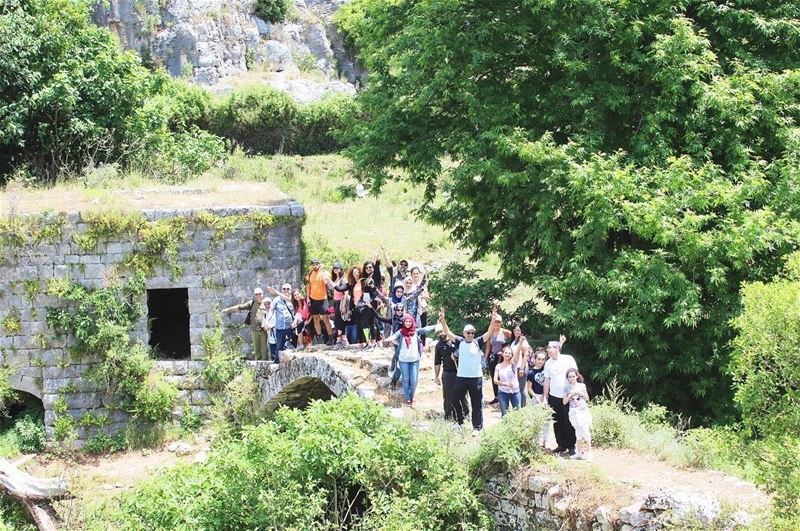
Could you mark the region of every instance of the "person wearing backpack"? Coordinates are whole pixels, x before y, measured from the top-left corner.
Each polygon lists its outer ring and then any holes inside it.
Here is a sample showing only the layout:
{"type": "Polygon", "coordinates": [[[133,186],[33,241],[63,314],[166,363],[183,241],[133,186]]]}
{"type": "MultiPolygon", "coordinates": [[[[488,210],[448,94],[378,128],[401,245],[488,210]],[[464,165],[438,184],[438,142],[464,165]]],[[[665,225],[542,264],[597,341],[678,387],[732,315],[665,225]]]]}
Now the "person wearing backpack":
{"type": "Polygon", "coordinates": [[[254,289],[252,299],[244,303],[228,307],[222,310],[223,314],[230,313],[234,311],[248,311],[244,322],[250,329],[253,345],[253,356],[254,360],[267,360],[268,342],[267,332],[263,330],[261,325],[269,310],[263,303],[263,290],[259,287],[254,289]]]}

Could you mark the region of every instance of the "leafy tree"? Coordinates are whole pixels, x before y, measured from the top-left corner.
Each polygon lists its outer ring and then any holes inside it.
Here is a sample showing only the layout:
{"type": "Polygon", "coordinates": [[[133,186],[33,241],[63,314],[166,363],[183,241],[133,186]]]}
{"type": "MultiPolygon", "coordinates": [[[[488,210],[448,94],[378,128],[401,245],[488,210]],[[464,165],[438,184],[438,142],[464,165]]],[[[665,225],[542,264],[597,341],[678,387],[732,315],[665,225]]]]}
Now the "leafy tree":
{"type": "Polygon", "coordinates": [[[122,53],[111,33],[92,24],[89,19],[90,0],[9,0],[0,9],[0,176],[5,175],[16,165],[27,164],[33,173],[51,181],[60,174],[75,172],[91,162],[104,162],[115,155],[125,130],[125,123],[142,104],[148,93],[146,89],[148,73],[141,65],[133,52],[122,53]]]}
{"type": "Polygon", "coordinates": [[[505,279],[532,284],[553,308],[552,321],[583,345],[585,368],[595,380],[609,381],[616,376],[642,405],[650,400],[693,415],[723,416],[731,413],[731,381],[726,372],[733,333],[729,321],[739,311],[741,282],[770,278],[781,268],[781,257],[798,247],[800,209],[800,69],[800,1],[718,2],[699,0],[579,0],[474,2],[469,0],[356,0],[344,6],[336,21],[359,50],[370,77],[360,99],[366,121],[352,130],[355,138],[350,151],[358,172],[377,186],[395,174],[426,186],[429,200],[424,215],[448,228],[478,256],[499,253],[505,279]]]}

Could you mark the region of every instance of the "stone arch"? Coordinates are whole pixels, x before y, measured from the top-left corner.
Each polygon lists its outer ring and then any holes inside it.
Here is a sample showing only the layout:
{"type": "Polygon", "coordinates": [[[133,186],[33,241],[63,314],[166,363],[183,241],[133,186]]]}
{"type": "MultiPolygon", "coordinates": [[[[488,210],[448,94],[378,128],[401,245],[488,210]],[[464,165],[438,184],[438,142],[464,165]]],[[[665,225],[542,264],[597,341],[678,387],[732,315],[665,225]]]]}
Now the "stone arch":
{"type": "Polygon", "coordinates": [[[335,397],[339,397],[349,391],[362,395],[360,391],[353,386],[348,376],[338,370],[323,357],[310,355],[293,357],[285,354],[280,365],[270,365],[257,372],[261,394],[261,401],[267,414],[271,413],[281,405],[292,407],[305,407],[311,400],[318,399],[326,400],[335,397]]]}
{"type": "Polygon", "coordinates": [[[9,377],[9,381],[11,388],[17,391],[21,391],[32,395],[40,400],[43,400],[43,392],[41,383],[42,379],[18,374],[14,374],[9,377]]]}

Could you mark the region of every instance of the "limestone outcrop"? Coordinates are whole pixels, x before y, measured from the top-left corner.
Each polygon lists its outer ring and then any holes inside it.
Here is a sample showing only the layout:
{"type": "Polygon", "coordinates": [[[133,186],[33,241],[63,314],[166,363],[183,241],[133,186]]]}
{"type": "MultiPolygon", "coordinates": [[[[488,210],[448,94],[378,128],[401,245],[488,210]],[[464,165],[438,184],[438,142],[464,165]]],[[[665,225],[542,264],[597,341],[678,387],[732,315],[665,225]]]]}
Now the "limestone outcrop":
{"type": "Polygon", "coordinates": [[[229,76],[240,74],[260,64],[268,71],[283,74],[277,77],[283,85],[280,89],[287,90],[302,100],[316,99],[329,92],[354,92],[357,84],[363,83],[366,74],[357,64],[353,55],[345,49],[342,38],[331,23],[331,18],[344,0],[296,0],[288,20],[281,24],[270,24],[253,15],[253,0],[111,0],[95,4],[93,19],[96,24],[109,28],[126,48],[137,51],[145,64],[160,64],[173,76],[182,76],[200,84],[215,85],[229,76]],[[314,81],[298,84],[289,81],[301,77],[301,71],[314,73],[314,81]],[[325,90],[303,90],[305,85],[322,85],[325,90]]]}

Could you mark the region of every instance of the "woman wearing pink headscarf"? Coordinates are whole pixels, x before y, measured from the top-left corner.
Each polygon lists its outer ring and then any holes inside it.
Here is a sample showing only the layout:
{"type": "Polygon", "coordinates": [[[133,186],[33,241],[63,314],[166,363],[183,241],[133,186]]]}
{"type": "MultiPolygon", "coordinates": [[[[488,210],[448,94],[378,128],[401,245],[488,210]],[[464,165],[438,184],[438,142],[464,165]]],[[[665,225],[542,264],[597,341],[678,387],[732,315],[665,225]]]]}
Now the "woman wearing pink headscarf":
{"type": "Polygon", "coordinates": [[[386,339],[385,342],[393,342],[399,346],[399,364],[402,377],[402,382],[406,405],[412,408],[418,380],[420,359],[422,354],[421,335],[432,332],[436,326],[430,326],[422,328],[417,328],[415,318],[409,314],[404,314],[401,328],[386,339]]]}

